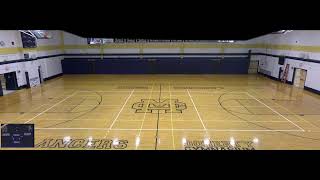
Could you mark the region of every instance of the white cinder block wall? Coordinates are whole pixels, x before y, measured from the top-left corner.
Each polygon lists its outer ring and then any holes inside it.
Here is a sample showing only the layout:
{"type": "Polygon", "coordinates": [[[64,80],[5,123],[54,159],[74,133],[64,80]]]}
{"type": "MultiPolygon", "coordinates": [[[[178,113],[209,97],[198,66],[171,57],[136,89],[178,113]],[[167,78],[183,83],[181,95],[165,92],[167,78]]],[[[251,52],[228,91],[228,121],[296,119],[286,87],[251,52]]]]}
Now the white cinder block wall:
{"type": "MultiPolygon", "coordinates": [[[[4,41],[4,46],[0,46],[0,63],[9,61],[20,60],[24,58],[24,53],[30,53],[33,58],[38,57],[49,56],[53,55],[64,54],[61,48],[62,39],[61,35],[61,31],[57,30],[52,30],[53,39],[37,39],[37,48],[27,49],[22,49],[22,43],[21,39],[20,32],[16,30],[7,30],[5,31],[0,31],[0,41],[4,41]],[[11,43],[14,42],[14,45],[11,43]]],[[[61,62],[64,56],[59,56],[55,57],[51,57],[40,59],[33,61],[19,62],[7,64],[0,64],[0,74],[16,71],[17,79],[19,87],[27,84],[25,72],[29,72],[29,76],[30,84],[33,86],[40,84],[38,69],[39,65],[41,68],[41,72],[42,78],[47,78],[62,73],[61,62]]]]}
{"type": "MultiPolygon", "coordinates": [[[[303,58],[304,59],[310,59],[314,60],[319,61],[319,63],[308,62],[290,59],[286,59],[286,63],[290,64],[290,67],[288,75],[288,80],[292,81],[294,70],[294,68],[301,68],[307,70],[307,77],[305,85],[310,88],[320,91],[320,38],[320,31],[310,30],[294,30],[296,31],[289,32],[285,34],[270,34],[253,39],[248,41],[248,44],[262,44],[267,45],[263,48],[256,48],[252,49],[253,52],[270,54],[303,58]]],[[[260,66],[261,72],[267,73],[270,72],[270,76],[278,78],[279,74],[279,68],[283,67],[284,70],[284,65],[278,65],[278,58],[269,56],[253,56],[252,59],[260,61],[260,66]]]]}

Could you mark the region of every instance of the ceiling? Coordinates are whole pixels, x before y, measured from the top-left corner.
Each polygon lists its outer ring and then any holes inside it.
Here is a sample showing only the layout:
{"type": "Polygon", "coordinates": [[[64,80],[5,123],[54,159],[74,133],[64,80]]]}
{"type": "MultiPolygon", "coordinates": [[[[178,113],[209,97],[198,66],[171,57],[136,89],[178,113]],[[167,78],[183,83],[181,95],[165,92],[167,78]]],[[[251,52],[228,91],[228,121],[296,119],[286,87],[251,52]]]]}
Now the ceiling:
{"type": "MultiPolygon", "coordinates": [[[[154,39],[177,40],[247,40],[277,31],[283,29],[299,29],[307,26],[304,19],[300,20],[296,18],[284,19],[286,18],[275,18],[269,14],[261,13],[261,9],[254,9],[248,8],[246,9],[234,7],[233,9],[218,7],[213,8],[204,6],[197,8],[192,4],[191,8],[187,9],[180,7],[175,7],[167,6],[154,8],[139,6],[136,8],[115,7],[101,10],[93,10],[89,8],[84,10],[69,8],[66,10],[60,9],[58,14],[55,8],[53,13],[46,9],[40,9],[42,13],[23,14],[1,19],[0,29],[25,29],[64,30],[82,37],[93,38],[115,38],[138,39],[154,39]],[[250,12],[245,15],[245,11],[250,12]]],[[[312,23],[306,29],[311,26],[315,26],[316,23],[312,23]]]]}
{"type": "Polygon", "coordinates": [[[238,21],[235,19],[229,21],[221,20],[216,20],[209,23],[208,18],[202,18],[201,20],[188,18],[181,20],[166,18],[159,18],[155,17],[151,20],[147,19],[139,20],[140,21],[135,20],[136,15],[130,18],[125,18],[109,19],[104,23],[98,23],[87,21],[83,21],[80,23],[74,22],[71,24],[66,23],[63,29],[64,30],[82,37],[93,38],[115,38],[138,39],[154,39],[177,40],[248,40],[263,35],[278,31],[279,29],[268,26],[266,24],[252,23],[248,21],[238,21]]]}
{"type": "Polygon", "coordinates": [[[214,29],[210,30],[209,28],[205,29],[197,29],[177,28],[172,28],[166,29],[160,28],[156,30],[146,27],[143,30],[135,27],[132,27],[123,29],[113,28],[109,28],[103,29],[105,28],[85,30],[81,29],[65,29],[65,31],[69,32],[82,37],[93,38],[117,38],[140,39],[159,39],[172,40],[170,39],[177,40],[246,40],[250,39],[273,32],[272,30],[251,30],[235,29],[231,30],[227,29],[214,29]]]}

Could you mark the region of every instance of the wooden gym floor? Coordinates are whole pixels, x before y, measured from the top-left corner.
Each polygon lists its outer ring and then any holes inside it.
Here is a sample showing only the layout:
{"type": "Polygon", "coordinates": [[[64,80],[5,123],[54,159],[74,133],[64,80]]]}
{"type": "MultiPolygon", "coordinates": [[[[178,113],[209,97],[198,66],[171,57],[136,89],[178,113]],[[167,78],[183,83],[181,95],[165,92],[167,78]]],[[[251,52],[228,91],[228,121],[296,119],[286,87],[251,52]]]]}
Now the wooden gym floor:
{"type": "Polygon", "coordinates": [[[149,150],[216,149],[320,149],[320,96],[298,88],[269,79],[260,75],[64,75],[64,76],[48,81],[38,87],[30,89],[23,89],[0,98],[0,120],[1,124],[10,123],[30,123],[35,125],[35,143],[37,149],[99,149],[117,150],[126,149],[130,150],[141,149],[149,150]]]}

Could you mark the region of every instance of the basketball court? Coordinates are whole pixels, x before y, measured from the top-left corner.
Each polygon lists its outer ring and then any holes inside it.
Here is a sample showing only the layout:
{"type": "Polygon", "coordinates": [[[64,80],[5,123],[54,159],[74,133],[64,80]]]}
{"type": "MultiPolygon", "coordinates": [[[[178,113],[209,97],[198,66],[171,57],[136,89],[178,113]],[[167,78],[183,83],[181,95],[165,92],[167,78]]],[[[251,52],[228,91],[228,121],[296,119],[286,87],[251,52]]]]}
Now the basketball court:
{"type": "Polygon", "coordinates": [[[238,150],[291,149],[320,149],[320,99],[319,95],[268,78],[258,74],[236,75],[152,75],[67,75],[47,81],[40,86],[29,89],[22,89],[0,98],[0,124],[14,123],[19,124],[34,124],[35,130],[35,149],[47,149],[116,150],[198,150],[233,149],[238,150]]]}

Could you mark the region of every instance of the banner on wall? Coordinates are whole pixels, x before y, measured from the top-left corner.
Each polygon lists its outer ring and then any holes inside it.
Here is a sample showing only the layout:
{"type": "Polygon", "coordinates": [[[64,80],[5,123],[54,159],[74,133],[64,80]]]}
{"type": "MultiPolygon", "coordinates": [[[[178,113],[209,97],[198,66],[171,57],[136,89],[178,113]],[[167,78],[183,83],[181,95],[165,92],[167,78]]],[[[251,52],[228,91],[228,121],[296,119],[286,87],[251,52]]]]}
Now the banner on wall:
{"type": "Polygon", "coordinates": [[[109,43],[113,43],[114,41],[114,39],[106,38],[88,38],[87,40],[88,44],[93,45],[105,44],[109,43]]]}
{"type": "Polygon", "coordinates": [[[108,38],[87,38],[88,45],[89,44],[94,45],[112,43],[180,43],[184,42],[201,43],[233,43],[236,41],[232,40],[168,40],[150,39],[122,39],[114,38],[116,39],[108,38]]]}
{"type": "MultiPolygon", "coordinates": [[[[176,42],[176,43],[183,42],[203,42],[199,40],[162,40],[146,39],[114,39],[114,43],[161,43],[176,42]]],[[[207,40],[206,42],[208,42],[207,40]]]]}

